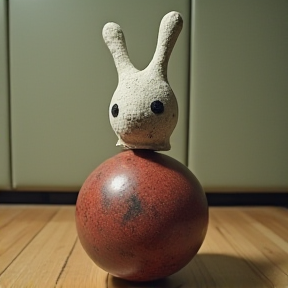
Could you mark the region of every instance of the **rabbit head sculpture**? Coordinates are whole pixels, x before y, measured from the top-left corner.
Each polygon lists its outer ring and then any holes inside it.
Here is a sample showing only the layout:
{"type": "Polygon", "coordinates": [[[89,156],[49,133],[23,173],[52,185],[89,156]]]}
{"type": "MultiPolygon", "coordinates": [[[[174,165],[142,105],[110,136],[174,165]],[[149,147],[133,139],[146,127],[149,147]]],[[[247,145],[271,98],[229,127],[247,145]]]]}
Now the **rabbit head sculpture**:
{"type": "Polygon", "coordinates": [[[109,118],[112,127],[119,139],[116,145],[131,149],[170,150],[170,137],[177,123],[178,117],[178,107],[176,98],[168,82],[167,75],[167,68],[170,55],[182,28],[183,22],[181,15],[176,12],[170,12],[163,17],[160,26],[157,45],[155,53],[149,65],[142,71],[137,70],[130,61],[127,50],[124,35],[119,25],[115,23],[107,23],[103,29],[103,37],[113,57],[118,74],[118,85],[110,103],[109,112],[109,118]]]}

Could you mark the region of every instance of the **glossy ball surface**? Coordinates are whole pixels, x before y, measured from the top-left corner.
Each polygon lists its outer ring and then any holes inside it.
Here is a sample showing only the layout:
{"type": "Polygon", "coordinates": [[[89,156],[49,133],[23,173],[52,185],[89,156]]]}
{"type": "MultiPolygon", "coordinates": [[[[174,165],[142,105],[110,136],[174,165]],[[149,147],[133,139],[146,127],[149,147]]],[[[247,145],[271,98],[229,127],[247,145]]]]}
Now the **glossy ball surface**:
{"type": "Polygon", "coordinates": [[[166,277],[176,272],[186,265],[195,255],[199,249],[205,237],[208,223],[208,209],[206,197],[200,184],[196,178],[188,168],[169,156],[148,150],[126,150],[107,160],[92,172],[83,185],[78,196],[76,207],[76,225],[80,241],[86,252],[97,265],[114,276],[133,281],[147,281],[166,277]]]}

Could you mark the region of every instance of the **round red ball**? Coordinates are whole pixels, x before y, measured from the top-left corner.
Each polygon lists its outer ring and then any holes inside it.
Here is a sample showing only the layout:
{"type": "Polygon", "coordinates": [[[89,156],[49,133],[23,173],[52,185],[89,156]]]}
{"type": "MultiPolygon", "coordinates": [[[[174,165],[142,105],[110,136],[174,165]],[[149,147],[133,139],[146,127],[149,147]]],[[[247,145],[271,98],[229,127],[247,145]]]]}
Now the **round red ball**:
{"type": "Polygon", "coordinates": [[[205,194],[198,180],[187,167],[169,156],[148,150],[126,150],[107,160],[92,172],[83,185],[79,193],[76,206],[76,225],[80,241],[86,252],[98,266],[115,276],[128,280],[139,281],[150,281],[168,276],[176,272],[186,265],[195,255],[199,249],[205,237],[208,224],[208,207],[205,194]]]}

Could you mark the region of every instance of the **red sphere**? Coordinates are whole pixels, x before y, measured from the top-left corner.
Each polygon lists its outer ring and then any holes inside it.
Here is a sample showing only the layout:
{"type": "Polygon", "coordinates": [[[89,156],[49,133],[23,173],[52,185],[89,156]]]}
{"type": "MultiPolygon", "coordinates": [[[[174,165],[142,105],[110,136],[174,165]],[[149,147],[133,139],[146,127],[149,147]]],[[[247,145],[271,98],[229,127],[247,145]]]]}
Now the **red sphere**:
{"type": "Polygon", "coordinates": [[[208,207],[206,198],[200,183],[188,168],[169,156],[148,150],[128,150],[118,154],[104,162],[92,172],[83,185],[78,196],[76,207],[76,225],[80,241],[87,253],[97,265],[114,276],[133,281],[145,281],[157,279],[168,276],[176,272],[186,265],[195,255],[199,249],[206,234],[208,222],[208,207]]]}

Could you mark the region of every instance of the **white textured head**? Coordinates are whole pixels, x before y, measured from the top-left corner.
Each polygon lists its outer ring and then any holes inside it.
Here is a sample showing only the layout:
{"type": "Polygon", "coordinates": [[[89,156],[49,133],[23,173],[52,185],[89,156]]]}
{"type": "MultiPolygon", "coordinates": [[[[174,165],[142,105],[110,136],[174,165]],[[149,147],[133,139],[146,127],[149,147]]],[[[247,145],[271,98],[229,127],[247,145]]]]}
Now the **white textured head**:
{"type": "Polygon", "coordinates": [[[107,23],[103,29],[103,37],[114,59],[118,74],[119,82],[110,104],[109,111],[109,117],[111,125],[118,138],[117,146],[121,146],[125,148],[132,149],[170,150],[170,137],[177,123],[178,117],[178,108],[177,101],[167,79],[167,67],[170,56],[179,34],[182,28],[183,22],[181,15],[177,12],[170,12],[163,17],[160,26],[156,50],[152,60],[148,66],[142,71],[137,70],[130,61],[127,51],[124,35],[119,25],[115,23],[107,23]]]}

